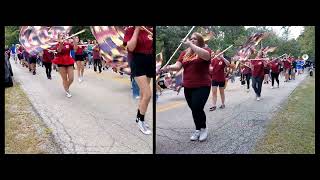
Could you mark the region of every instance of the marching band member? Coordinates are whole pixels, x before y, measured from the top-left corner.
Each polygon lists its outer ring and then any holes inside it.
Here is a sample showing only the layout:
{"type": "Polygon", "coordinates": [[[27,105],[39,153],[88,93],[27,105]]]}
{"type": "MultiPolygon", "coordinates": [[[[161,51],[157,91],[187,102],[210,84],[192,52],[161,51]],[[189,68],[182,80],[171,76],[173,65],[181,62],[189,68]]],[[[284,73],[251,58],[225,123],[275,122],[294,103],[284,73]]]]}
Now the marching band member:
{"type": "Polygon", "coordinates": [[[53,49],[44,49],[43,52],[43,63],[45,67],[46,71],[47,78],[51,80],[52,63],[52,61],[54,58],[54,54],[52,50],[53,49]]]}
{"type": "MultiPolygon", "coordinates": [[[[152,95],[150,84],[151,78],[154,78],[155,74],[155,61],[153,55],[153,39],[152,35],[148,33],[145,29],[139,26],[132,26],[125,29],[124,44],[128,50],[131,54],[131,64],[130,62],[131,73],[138,85],[140,90],[140,100],[137,112],[136,121],[140,130],[145,134],[151,134],[151,130],[149,130],[144,120],[144,117],[146,113],[147,109],[149,103],[151,98],[151,93],[152,95]]],[[[152,32],[152,27],[147,29],[152,32]]]]}
{"type": "Polygon", "coordinates": [[[58,43],[55,48],[57,51],[58,52],[56,58],[52,60],[53,63],[58,65],[60,74],[63,82],[63,86],[66,93],[66,97],[70,98],[72,96],[69,89],[73,81],[74,77],[74,60],[70,55],[70,51],[73,50],[73,45],[70,43],[62,39],[66,36],[62,33],[61,32],[58,36],[58,43]]]}
{"type": "Polygon", "coordinates": [[[78,79],[78,80],[80,84],[83,80],[84,66],[83,62],[85,58],[84,55],[84,50],[85,46],[80,46],[84,44],[78,44],[80,39],[79,38],[77,35],[75,38],[74,44],[75,58],[75,60],[77,65],[78,79]]]}
{"type": "Polygon", "coordinates": [[[252,74],[252,86],[256,94],[256,100],[259,101],[260,101],[262,87],[262,83],[264,76],[264,68],[266,65],[265,61],[262,58],[262,52],[259,52],[256,58],[260,60],[251,60],[252,74]]]}
{"type": "MultiPolygon", "coordinates": [[[[211,59],[210,71],[211,71],[212,91],[212,99],[213,105],[210,109],[210,111],[212,111],[216,110],[217,94],[217,87],[219,87],[220,97],[221,95],[221,101],[222,105],[218,108],[223,109],[225,108],[225,97],[224,92],[225,80],[225,76],[224,71],[225,67],[229,66],[230,65],[229,61],[224,58],[222,54],[221,55],[217,57],[213,58],[215,56],[215,53],[212,53],[211,56],[213,59],[211,59]]],[[[217,53],[216,54],[220,54],[220,50],[219,50],[215,52],[217,53]]]]}
{"type": "Polygon", "coordinates": [[[243,75],[243,79],[246,81],[247,87],[246,91],[249,92],[250,86],[250,81],[252,73],[251,71],[250,64],[249,62],[245,62],[242,66],[241,64],[240,70],[241,68],[241,72],[243,75]]]}
{"type": "Polygon", "coordinates": [[[278,85],[277,87],[279,88],[279,79],[280,67],[281,66],[280,61],[279,59],[275,59],[273,60],[269,63],[271,70],[272,88],[271,86],[272,90],[274,87],[274,80],[276,80],[278,85]]]}
{"type": "Polygon", "coordinates": [[[288,58],[285,57],[283,61],[283,64],[285,76],[285,81],[283,82],[288,82],[289,80],[289,73],[291,66],[291,64],[288,58]]]}
{"type": "Polygon", "coordinates": [[[203,110],[209,96],[210,92],[211,81],[209,71],[210,62],[211,58],[211,51],[209,48],[205,48],[204,38],[198,33],[193,33],[190,40],[188,39],[183,42],[188,48],[180,54],[178,59],[175,64],[164,67],[163,71],[169,70],[174,71],[180,70],[183,66],[184,69],[183,74],[183,84],[185,97],[188,105],[192,112],[193,119],[196,127],[195,131],[190,138],[191,141],[195,141],[198,140],[203,141],[207,139],[208,134],[208,130],[206,126],[206,116],[204,110],[203,110]]]}

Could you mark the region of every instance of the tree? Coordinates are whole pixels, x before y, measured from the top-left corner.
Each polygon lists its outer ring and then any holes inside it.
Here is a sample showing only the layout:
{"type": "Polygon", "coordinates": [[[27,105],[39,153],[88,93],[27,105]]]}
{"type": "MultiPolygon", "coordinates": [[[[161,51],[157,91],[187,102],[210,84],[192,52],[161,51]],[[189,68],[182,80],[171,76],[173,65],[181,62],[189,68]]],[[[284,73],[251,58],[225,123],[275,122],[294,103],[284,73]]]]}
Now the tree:
{"type": "Polygon", "coordinates": [[[20,30],[19,26],[5,26],[5,45],[6,47],[10,47],[13,44],[18,44],[19,42],[19,34],[20,30]]]}
{"type": "Polygon", "coordinates": [[[70,32],[70,35],[78,32],[84,29],[86,30],[85,32],[78,35],[79,38],[85,41],[87,41],[89,38],[89,40],[93,40],[95,39],[91,31],[90,26],[73,26],[70,32]]]}
{"type": "MultiPolygon", "coordinates": [[[[156,33],[157,31],[156,43],[161,46],[157,46],[156,49],[156,53],[160,52],[163,47],[163,54],[164,62],[162,63],[166,63],[172,55],[181,42],[181,41],[187,34],[191,28],[191,26],[157,26],[156,33]]],[[[179,55],[184,48],[183,45],[177,52],[173,58],[171,62],[172,63],[174,63],[177,59],[179,55]]],[[[195,32],[195,31],[196,30],[192,31],[195,32]]]]}
{"type": "Polygon", "coordinates": [[[284,32],[282,34],[282,38],[286,41],[288,41],[290,32],[290,26],[282,26],[282,28],[281,28],[284,32]]]}
{"type": "Polygon", "coordinates": [[[315,56],[315,27],[313,26],[305,26],[304,29],[303,33],[298,37],[298,41],[301,48],[301,54],[308,54],[310,58],[314,58],[315,56]]]}

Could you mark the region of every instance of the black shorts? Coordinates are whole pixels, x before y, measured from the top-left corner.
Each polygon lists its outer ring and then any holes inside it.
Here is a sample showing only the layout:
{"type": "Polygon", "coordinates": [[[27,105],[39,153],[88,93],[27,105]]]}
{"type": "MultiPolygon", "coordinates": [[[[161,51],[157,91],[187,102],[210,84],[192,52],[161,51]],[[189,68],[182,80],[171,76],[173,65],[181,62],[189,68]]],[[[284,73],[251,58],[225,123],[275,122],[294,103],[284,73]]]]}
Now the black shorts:
{"type": "Polygon", "coordinates": [[[82,55],[75,55],[75,61],[84,61],[84,56],[82,55]]]}
{"type": "Polygon", "coordinates": [[[29,61],[30,64],[34,63],[35,64],[37,60],[38,59],[34,57],[30,57],[29,60],[29,61]]]}
{"type": "Polygon", "coordinates": [[[225,80],[224,82],[220,82],[213,80],[212,81],[212,86],[216,86],[214,87],[219,86],[221,88],[225,86],[225,80]]]}
{"type": "Polygon", "coordinates": [[[74,64],[65,65],[63,64],[57,64],[58,67],[65,67],[74,66],[74,64]]]}
{"type": "Polygon", "coordinates": [[[269,69],[264,69],[264,74],[269,74],[270,70],[269,72],[269,69]]]}
{"type": "Polygon", "coordinates": [[[149,55],[138,53],[133,53],[132,55],[132,59],[130,64],[131,72],[132,77],[136,77],[145,75],[150,78],[154,78],[155,76],[155,61],[153,57],[153,55],[149,55]]]}

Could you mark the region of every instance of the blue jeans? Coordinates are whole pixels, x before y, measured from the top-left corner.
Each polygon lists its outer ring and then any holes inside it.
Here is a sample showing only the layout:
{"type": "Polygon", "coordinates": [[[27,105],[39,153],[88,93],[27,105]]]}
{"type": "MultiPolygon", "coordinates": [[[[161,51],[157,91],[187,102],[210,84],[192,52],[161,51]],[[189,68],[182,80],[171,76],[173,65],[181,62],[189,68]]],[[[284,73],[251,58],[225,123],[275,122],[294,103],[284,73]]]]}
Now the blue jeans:
{"type": "Polygon", "coordinates": [[[88,54],[88,57],[89,65],[93,64],[92,60],[93,62],[93,57],[92,56],[89,52],[88,54]]]}
{"type": "Polygon", "coordinates": [[[133,94],[133,98],[135,98],[140,95],[140,91],[138,85],[133,77],[132,79],[131,77],[132,90],[133,94]]]}

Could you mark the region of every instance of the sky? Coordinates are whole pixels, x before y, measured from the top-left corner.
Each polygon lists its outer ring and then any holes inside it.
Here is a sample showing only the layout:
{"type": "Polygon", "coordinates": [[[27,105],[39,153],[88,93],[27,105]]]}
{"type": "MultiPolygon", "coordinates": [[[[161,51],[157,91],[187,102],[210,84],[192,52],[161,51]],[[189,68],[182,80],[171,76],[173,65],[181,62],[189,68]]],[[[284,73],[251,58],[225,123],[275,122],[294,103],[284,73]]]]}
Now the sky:
{"type": "MultiPolygon", "coordinates": [[[[294,37],[294,39],[298,38],[298,36],[302,33],[303,29],[303,26],[291,26],[289,30],[290,30],[289,39],[293,39],[294,37]]],[[[283,32],[283,30],[281,30],[281,27],[283,26],[266,26],[272,28],[277,34],[277,35],[281,36],[283,32]]],[[[245,26],[245,28],[254,27],[252,26],[245,26]]]]}

